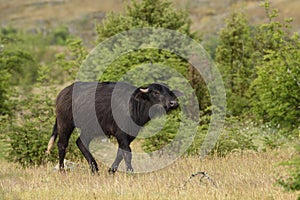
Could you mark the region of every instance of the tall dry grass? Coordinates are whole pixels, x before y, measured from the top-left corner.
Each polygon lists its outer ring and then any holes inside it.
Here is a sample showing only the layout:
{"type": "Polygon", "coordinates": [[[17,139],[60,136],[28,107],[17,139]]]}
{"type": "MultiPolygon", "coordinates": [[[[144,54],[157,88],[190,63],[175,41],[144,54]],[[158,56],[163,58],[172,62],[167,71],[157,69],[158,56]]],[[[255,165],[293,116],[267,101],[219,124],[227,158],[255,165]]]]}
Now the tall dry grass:
{"type": "Polygon", "coordinates": [[[145,174],[138,174],[128,175],[118,171],[115,175],[108,175],[106,166],[100,166],[101,170],[99,176],[91,176],[85,162],[81,164],[74,170],[63,174],[53,171],[53,166],[49,165],[44,167],[21,169],[18,165],[1,160],[0,167],[0,199],[39,199],[126,199],[152,199],[242,199],[296,199],[299,194],[295,193],[285,192],[280,186],[276,185],[276,179],[280,176],[285,176],[287,173],[285,168],[279,165],[280,162],[287,160],[295,153],[292,149],[283,149],[274,151],[262,153],[251,152],[231,154],[223,158],[216,157],[200,160],[196,157],[182,158],[170,166],[162,170],[145,174]],[[212,183],[205,178],[201,183],[198,176],[193,178],[183,187],[184,182],[188,179],[191,174],[198,171],[206,171],[209,175],[217,183],[217,189],[212,183]]]}

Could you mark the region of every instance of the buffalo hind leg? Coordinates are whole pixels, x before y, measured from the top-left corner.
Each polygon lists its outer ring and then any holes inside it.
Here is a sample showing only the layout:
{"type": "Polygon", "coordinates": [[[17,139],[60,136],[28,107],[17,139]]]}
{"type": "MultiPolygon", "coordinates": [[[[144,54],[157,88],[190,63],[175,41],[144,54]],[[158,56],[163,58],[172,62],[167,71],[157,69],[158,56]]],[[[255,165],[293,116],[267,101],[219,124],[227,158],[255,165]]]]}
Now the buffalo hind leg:
{"type": "Polygon", "coordinates": [[[92,172],[94,175],[95,171],[97,174],[99,170],[97,163],[93,157],[80,138],[81,137],[79,137],[76,142],[77,145],[80,150],[81,151],[88,162],[90,166],[92,172]]]}
{"type": "Polygon", "coordinates": [[[63,132],[61,129],[61,134],[59,134],[58,148],[59,152],[59,169],[60,171],[64,171],[64,161],[66,153],[66,150],[68,146],[69,139],[74,128],[69,128],[71,129],[63,129],[63,132]]]}

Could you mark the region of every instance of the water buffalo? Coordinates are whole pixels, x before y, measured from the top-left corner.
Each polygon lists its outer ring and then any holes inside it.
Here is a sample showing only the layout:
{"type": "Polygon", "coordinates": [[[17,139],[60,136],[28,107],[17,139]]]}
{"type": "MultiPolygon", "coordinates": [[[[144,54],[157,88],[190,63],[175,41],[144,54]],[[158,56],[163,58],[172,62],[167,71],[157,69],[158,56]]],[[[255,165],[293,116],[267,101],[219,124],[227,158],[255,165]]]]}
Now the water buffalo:
{"type": "Polygon", "coordinates": [[[120,162],[124,159],[127,171],[133,171],[131,163],[132,157],[130,144],[136,137],[141,127],[147,123],[155,115],[167,113],[171,110],[175,109],[179,106],[177,98],[183,94],[177,90],[171,91],[166,85],[154,83],[147,86],[138,88],[129,84],[120,82],[75,82],[61,91],[58,96],[56,102],[56,121],[53,128],[53,132],[49,142],[47,152],[49,153],[58,135],[59,137],[58,145],[59,155],[59,167],[62,171],[64,167],[64,159],[70,136],[75,127],[81,129],[80,137],[77,139],[76,144],[83,154],[90,166],[93,173],[98,171],[98,166],[94,158],[89,151],[89,145],[92,139],[102,134],[104,136],[114,136],[118,143],[118,150],[116,158],[109,170],[110,174],[116,172],[120,162]]]}

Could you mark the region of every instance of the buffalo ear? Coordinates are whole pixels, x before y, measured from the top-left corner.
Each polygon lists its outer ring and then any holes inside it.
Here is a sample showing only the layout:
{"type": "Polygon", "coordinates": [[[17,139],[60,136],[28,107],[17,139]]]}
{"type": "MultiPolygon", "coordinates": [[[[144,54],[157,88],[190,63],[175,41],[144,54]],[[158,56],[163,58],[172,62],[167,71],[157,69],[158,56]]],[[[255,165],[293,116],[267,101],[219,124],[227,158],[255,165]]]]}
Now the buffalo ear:
{"type": "Polygon", "coordinates": [[[176,97],[184,96],[183,95],[183,93],[181,91],[177,90],[173,90],[172,92],[174,93],[176,97]]]}

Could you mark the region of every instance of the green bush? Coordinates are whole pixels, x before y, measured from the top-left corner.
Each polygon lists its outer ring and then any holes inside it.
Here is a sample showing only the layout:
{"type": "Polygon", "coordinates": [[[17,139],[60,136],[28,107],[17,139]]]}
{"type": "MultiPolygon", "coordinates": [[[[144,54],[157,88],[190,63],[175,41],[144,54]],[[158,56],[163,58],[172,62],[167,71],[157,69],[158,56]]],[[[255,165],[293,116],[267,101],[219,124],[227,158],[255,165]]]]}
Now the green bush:
{"type": "Polygon", "coordinates": [[[255,54],[257,66],[257,76],[251,84],[252,96],[251,101],[252,111],[258,119],[266,123],[271,123],[273,126],[282,128],[297,129],[300,123],[299,100],[300,102],[300,63],[299,59],[300,55],[300,42],[298,32],[291,36],[289,28],[292,20],[289,19],[284,23],[275,20],[278,15],[278,11],[274,9],[271,9],[268,1],[266,1],[265,6],[266,12],[269,18],[269,22],[258,26],[254,37],[255,41],[255,54]]]}
{"type": "Polygon", "coordinates": [[[51,31],[48,37],[49,37],[50,43],[52,45],[67,45],[67,41],[73,38],[69,31],[68,27],[64,26],[60,26],[58,27],[57,27],[51,31]]]}
{"type": "Polygon", "coordinates": [[[252,115],[259,121],[266,123],[271,123],[274,127],[278,127],[296,129],[299,124],[300,114],[299,110],[300,92],[300,71],[299,52],[300,42],[298,33],[292,34],[290,32],[292,19],[290,18],[283,23],[276,19],[278,15],[278,10],[270,8],[270,2],[266,0],[264,4],[264,8],[269,22],[251,27],[244,14],[239,12],[234,12],[226,19],[226,27],[222,29],[219,35],[220,41],[216,51],[216,61],[223,76],[227,96],[228,114],[233,116],[252,115]]]}
{"type": "Polygon", "coordinates": [[[143,141],[142,146],[145,152],[150,153],[161,149],[170,143],[171,143],[174,138],[175,137],[179,127],[180,121],[179,111],[175,111],[171,114],[166,116],[166,118],[164,121],[162,118],[154,119],[139,133],[139,136],[141,136],[145,138],[144,143],[143,141]],[[162,127],[162,128],[159,132],[157,129],[157,127],[162,127]]]}
{"type": "MultiPolygon", "coordinates": [[[[228,154],[236,151],[241,152],[249,150],[256,151],[265,151],[269,149],[274,149],[279,147],[286,143],[290,139],[287,137],[287,131],[285,130],[277,129],[267,125],[260,125],[248,120],[244,119],[239,119],[236,117],[228,117],[225,121],[224,129],[218,137],[218,139],[215,145],[208,154],[211,155],[224,156],[228,154]]],[[[198,131],[192,144],[189,148],[187,152],[188,155],[202,154],[198,151],[203,150],[204,140],[207,138],[208,124],[204,123],[198,127],[198,131]]],[[[204,116],[202,120],[207,121],[207,116],[204,116]]]]}
{"type": "Polygon", "coordinates": [[[3,69],[2,70],[0,66],[0,115],[1,115],[11,114],[9,99],[10,88],[9,81],[11,76],[9,72],[7,70],[3,69]]]}
{"type": "Polygon", "coordinates": [[[30,53],[25,50],[19,49],[18,45],[20,44],[18,37],[10,34],[15,34],[15,28],[14,31],[9,30],[3,31],[7,29],[0,29],[1,33],[0,34],[0,115],[11,114],[13,108],[12,101],[9,100],[10,96],[14,93],[14,86],[18,85],[22,83],[24,88],[35,79],[35,70],[30,71],[26,73],[26,70],[37,67],[37,65],[30,53]]]}
{"type": "Polygon", "coordinates": [[[227,114],[229,115],[238,116],[244,114],[249,108],[249,98],[247,95],[251,83],[255,76],[255,72],[254,63],[252,57],[254,50],[252,39],[252,35],[250,25],[247,19],[245,14],[241,12],[232,12],[226,20],[226,25],[221,31],[219,35],[220,39],[216,51],[216,62],[219,69],[223,77],[224,85],[226,89],[227,107],[227,114]]]}
{"type": "Polygon", "coordinates": [[[11,31],[11,28],[0,28],[0,68],[5,70],[12,76],[9,80],[8,84],[15,86],[20,86],[20,87],[28,89],[32,84],[36,82],[38,70],[39,62],[47,63],[48,61],[44,55],[47,55],[49,50],[45,48],[48,40],[39,34],[28,34],[16,29],[12,29],[15,31],[11,31]]]}
{"type": "Polygon", "coordinates": [[[21,30],[9,27],[5,28],[6,27],[0,27],[0,67],[7,70],[12,76],[10,80],[9,84],[16,86],[19,86],[30,91],[32,85],[37,81],[39,63],[46,65],[51,65],[52,69],[51,77],[55,77],[62,72],[61,68],[57,66],[52,64],[55,60],[55,55],[59,49],[56,46],[49,48],[52,45],[66,45],[68,40],[73,38],[66,27],[62,26],[58,27],[51,31],[46,35],[38,31],[33,33],[34,32],[25,32],[21,30]]]}
{"type": "Polygon", "coordinates": [[[67,52],[63,52],[58,54],[56,54],[56,65],[59,66],[62,72],[60,76],[62,76],[60,78],[65,82],[72,81],[76,80],[78,71],[79,70],[81,65],[85,59],[88,53],[87,49],[83,45],[83,44],[82,40],[73,38],[67,41],[67,52]]]}
{"type": "MultiPolygon", "coordinates": [[[[282,164],[290,167],[290,176],[287,178],[280,178],[278,181],[279,184],[283,186],[286,190],[291,191],[300,191],[300,157],[298,156],[300,152],[300,144],[298,143],[296,147],[296,150],[298,155],[292,160],[282,164]]],[[[300,196],[297,198],[300,199],[300,196]]]]}
{"type": "MultiPolygon", "coordinates": [[[[49,77],[49,75],[51,68],[44,66],[40,66],[39,71],[38,82],[35,86],[35,92],[29,94],[27,93],[17,92],[18,99],[15,100],[15,110],[16,114],[11,118],[4,121],[7,125],[6,128],[6,132],[2,139],[9,144],[8,149],[8,154],[6,158],[11,161],[20,163],[23,167],[35,165],[40,165],[49,162],[57,161],[57,148],[54,148],[54,152],[49,155],[45,154],[47,146],[55,120],[54,107],[54,100],[58,90],[53,86],[48,85],[54,84],[49,77]]],[[[78,158],[81,154],[75,144],[76,134],[73,134],[68,150],[70,151],[69,157],[73,158],[78,158]]],[[[1,127],[4,127],[3,123],[1,127]]]]}
{"type": "MultiPolygon", "coordinates": [[[[5,158],[10,161],[19,163],[22,167],[37,166],[51,162],[58,162],[58,148],[54,147],[51,154],[46,154],[46,150],[51,133],[52,127],[53,124],[49,122],[45,123],[33,118],[30,119],[32,120],[26,119],[22,125],[15,125],[11,127],[10,132],[7,136],[6,140],[9,144],[7,149],[8,153],[5,158]],[[38,122],[41,125],[37,125],[38,122]]],[[[75,142],[78,136],[79,135],[74,132],[70,140],[70,144],[68,148],[68,153],[66,157],[68,159],[74,160],[78,160],[83,158],[76,145],[75,142]]]]}

